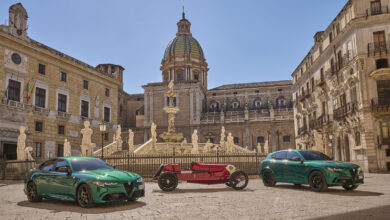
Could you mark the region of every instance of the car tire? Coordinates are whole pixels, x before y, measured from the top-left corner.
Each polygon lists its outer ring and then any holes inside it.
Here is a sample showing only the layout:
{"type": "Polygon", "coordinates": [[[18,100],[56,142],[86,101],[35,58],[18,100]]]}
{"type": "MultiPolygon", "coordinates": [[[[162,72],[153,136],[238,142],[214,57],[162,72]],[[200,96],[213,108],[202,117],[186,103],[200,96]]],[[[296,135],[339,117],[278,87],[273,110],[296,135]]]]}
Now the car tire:
{"type": "Polygon", "coordinates": [[[356,189],[356,187],[357,189],[359,185],[356,185],[348,184],[343,186],[342,187],[347,191],[352,191],[356,189]]]}
{"type": "Polygon", "coordinates": [[[37,188],[34,182],[32,181],[27,184],[27,195],[28,201],[33,202],[38,202],[42,201],[42,198],[38,196],[37,188]]]}
{"type": "Polygon", "coordinates": [[[92,192],[90,188],[87,184],[82,184],[78,187],[77,192],[77,201],[81,208],[92,208],[94,205],[92,192]]]}
{"type": "Polygon", "coordinates": [[[166,191],[171,191],[175,190],[178,184],[178,180],[176,175],[174,173],[170,172],[166,172],[161,174],[158,179],[158,184],[161,190],[166,191]]]}
{"type": "Polygon", "coordinates": [[[294,186],[296,187],[300,187],[301,185],[302,184],[295,183],[294,186]]]}
{"type": "Polygon", "coordinates": [[[128,197],[127,202],[133,202],[137,201],[139,197],[135,197],[133,198],[129,198],[128,197]]]}
{"type": "Polygon", "coordinates": [[[232,173],[229,178],[229,183],[232,188],[236,190],[241,190],[245,188],[248,184],[249,181],[248,176],[245,172],[239,170],[232,173]]]}
{"type": "Polygon", "coordinates": [[[264,170],[266,171],[263,171],[262,176],[262,180],[264,185],[268,187],[276,186],[275,185],[276,183],[274,179],[274,175],[273,175],[272,171],[268,170],[264,170]]]}
{"type": "Polygon", "coordinates": [[[328,187],[327,185],[325,176],[319,171],[313,171],[309,176],[309,184],[312,190],[316,192],[321,192],[325,191],[328,187]]]}

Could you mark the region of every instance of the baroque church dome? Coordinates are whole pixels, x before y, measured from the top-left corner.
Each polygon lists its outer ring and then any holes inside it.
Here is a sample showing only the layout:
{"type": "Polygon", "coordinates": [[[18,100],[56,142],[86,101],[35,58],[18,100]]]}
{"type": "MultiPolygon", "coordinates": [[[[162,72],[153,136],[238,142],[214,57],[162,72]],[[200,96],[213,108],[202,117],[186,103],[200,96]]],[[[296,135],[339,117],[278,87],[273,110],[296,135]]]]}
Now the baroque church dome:
{"type": "Polygon", "coordinates": [[[204,56],[203,51],[199,43],[191,34],[190,29],[191,24],[185,17],[185,15],[183,11],[182,19],[177,23],[178,29],[176,36],[173,40],[169,42],[168,46],[166,48],[163,59],[163,62],[176,58],[182,57],[194,58],[202,61],[205,59],[204,56]]]}

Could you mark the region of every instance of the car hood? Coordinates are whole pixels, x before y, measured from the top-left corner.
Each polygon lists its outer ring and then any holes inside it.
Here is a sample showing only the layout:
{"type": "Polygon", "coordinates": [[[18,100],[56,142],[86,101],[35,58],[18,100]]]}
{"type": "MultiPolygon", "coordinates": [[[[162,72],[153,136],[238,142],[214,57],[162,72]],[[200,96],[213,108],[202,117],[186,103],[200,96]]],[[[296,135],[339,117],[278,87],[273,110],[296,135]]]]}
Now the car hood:
{"type": "Polygon", "coordinates": [[[123,182],[134,181],[141,177],[139,175],[135,173],[112,169],[113,170],[95,170],[83,171],[77,172],[82,175],[87,175],[92,178],[97,180],[106,181],[123,182]]]}
{"type": "Polygon", "coordinates": [[[359,166],[355,164],[347,162],[340,161],[322,160],[315,160],[311,161],[308,161],[308,163],[315,165],[317,165],[323,167],[331,167],[347,169],[357,169],[359,166]]]}

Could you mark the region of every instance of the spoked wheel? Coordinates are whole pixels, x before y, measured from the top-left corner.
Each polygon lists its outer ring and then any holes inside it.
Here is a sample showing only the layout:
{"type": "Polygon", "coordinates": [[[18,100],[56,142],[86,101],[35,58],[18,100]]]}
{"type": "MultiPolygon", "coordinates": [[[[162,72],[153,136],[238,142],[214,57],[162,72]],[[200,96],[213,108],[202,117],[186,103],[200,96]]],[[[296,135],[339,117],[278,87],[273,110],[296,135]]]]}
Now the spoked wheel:
{"type": "Polygon", "coordinates": [[[158,179],[158,184],[161,190],[166,191],[170,191],[174,190],[177,186],[178,185],[178,181],[177,177],[174,173],[168,172],[164,173],[162,173],[158,179]]]}
{"type": "Polygon", "coordinates": [[[245,188],[248,184],[248,177],[246,173],[242,171],[235,171],[230,175],[229,182],[231,187],[236,190],[241,190],[245,188]]]}
{"type": "Polygon", "coordinates": [[[262,175],[263,184],[268,187],[270,187],[275,186],[276,182],[275,182],[273,173],[269,170],[265,170],[262,175]]]}
{"type": "Polygon", "coordinates": [[[312,190],[317,192],[321,192],[326,190],[328,186],[327,185],[326,180],[324,176],[321,172],[317,171],[315,171],[311,173],[309,177],[309,183],[311,187],[312,190]]]}
{"type": "Polygon", "coordinates": [[[348,185],[344,185],[343,188],[348,191],[351,191],[356,189],[359,185],[358,185],[346,184],[348,185]]]}
{"type": "Polygon", "coordinates": [[[38,196],[37,188],[34,182],[29,182],[27,186],[27,197],[30,202],[38,202],[42,200],[41,197],[38,196]]]}
{"type": "Polygon", "coordinates": [[[88,185],[84,184],[83,184],[78,188],[77,193],[77,201],[79,205],[83,208],[90,208],[94,206],[92,193],[88,185]]]}

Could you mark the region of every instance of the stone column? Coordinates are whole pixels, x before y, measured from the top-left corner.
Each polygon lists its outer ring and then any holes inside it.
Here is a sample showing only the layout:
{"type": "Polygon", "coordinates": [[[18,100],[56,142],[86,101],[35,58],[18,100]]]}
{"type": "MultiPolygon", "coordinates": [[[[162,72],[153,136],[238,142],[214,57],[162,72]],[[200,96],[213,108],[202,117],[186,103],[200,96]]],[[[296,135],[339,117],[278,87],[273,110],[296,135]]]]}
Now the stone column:
{"type": "Polygon", "coordinates": [[[148,106],[149,108],[148,103],[148,92],[145,91],[144,96],[144,127],[148,125],[148,109],[149,111],[148,106]]]}
{"type": "MultiPolygon", "coordinates": [[[[149,109],[150,109],[149,113],[150,117],[150,122],[153,122],[153,114],[154,116],[153,111],[154,111],[153,108],[153,92],[151,92],[149,93],[150,97],[150,105],[149,109]]],[[[165,100],[165,95],[164,97],[164,102],[165,100]]]]}
{"type": "Polygon", "coordinates": [[[193,112],[194,106],[194,100],[193,98],[194,92],[192,88],[190,91],[190,124],[192,124],[194,120],[194,110],[193,112]]]}

